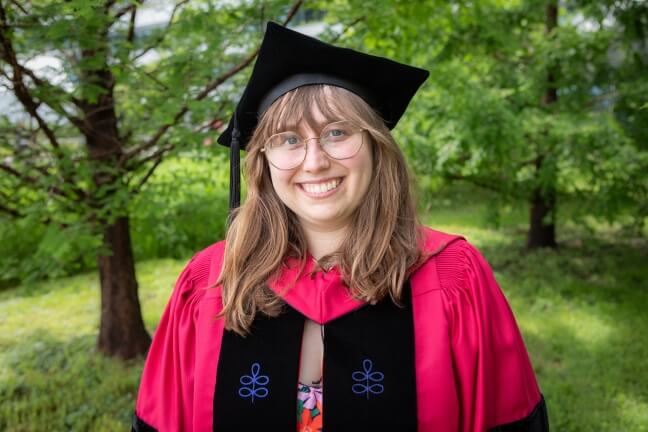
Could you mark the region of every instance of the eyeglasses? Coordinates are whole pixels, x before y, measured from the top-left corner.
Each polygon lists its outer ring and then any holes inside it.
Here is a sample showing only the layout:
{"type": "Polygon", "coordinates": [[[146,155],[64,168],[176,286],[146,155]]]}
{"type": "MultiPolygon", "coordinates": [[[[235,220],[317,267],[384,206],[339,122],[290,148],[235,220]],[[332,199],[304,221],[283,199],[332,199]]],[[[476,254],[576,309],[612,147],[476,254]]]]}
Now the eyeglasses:
{"type": "Polygon", "coordinates": [[[307,140],[318,140],[321,149],[331,158],[337,160],[347,159],[356,155],[363,145],[364,137],[362,133],[365,129],[358,127],[350,121],[339,121],[325,125],[319,137],[309,138],[303,138],[298,133],[291,131],[282,132],[271,136],[266,142],[262,151],[272,165],[281,170],[289,170],[295,168],[304,162],[307,152],[307,140]]]}

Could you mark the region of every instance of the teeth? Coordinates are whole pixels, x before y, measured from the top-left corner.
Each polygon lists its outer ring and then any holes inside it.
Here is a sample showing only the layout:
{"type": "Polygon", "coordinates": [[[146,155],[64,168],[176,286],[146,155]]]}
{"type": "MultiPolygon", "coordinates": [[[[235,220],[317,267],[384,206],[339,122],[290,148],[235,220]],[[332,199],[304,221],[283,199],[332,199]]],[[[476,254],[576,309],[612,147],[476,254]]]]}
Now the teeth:
{"type": "Polygon", "coordinates": [[[339,178],[325,183],[319,183],[315,184],[309,183],[303,183],[302,185],[305,190],[309,193],[324,193],[336,188],[340,182],[339,178]]]}

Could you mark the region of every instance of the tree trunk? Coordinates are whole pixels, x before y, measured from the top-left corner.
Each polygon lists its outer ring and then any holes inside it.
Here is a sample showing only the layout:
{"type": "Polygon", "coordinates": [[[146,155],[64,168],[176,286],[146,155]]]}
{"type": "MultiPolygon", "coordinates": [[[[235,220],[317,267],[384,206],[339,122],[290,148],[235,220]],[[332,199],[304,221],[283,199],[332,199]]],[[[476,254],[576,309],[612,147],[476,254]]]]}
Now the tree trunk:
{"type": "MultiPolygon", "coordinates": [[[[537,185],[533,192],[530,207],[530,226],[527,239],[527,248],[532,249],[547,247],[555,248],[557,246],[555,232],[555,207],[556,203],[555,188],[551,187],[544,191],[537,185]]],[[[536,170],[542,169],[543,159],[539,157],[536,161],[536,170]]]]}
{"type": "Polygon", "coordinates": [[[146,331],[141,314],[131,241],[129,230],[129,220],[126,216],[117,218],[115,222],[104,227],[103,247],[111,253],[97,257],[101,286],[101,309],[100,326],[97,347],[99,351],[109,356],[114,356],[124,359],[129,359],[145,354],[152,340],[146,331]]]}
{"type": "Polygon", "coordinates": [[[105,55],[107,47],[82,51],[82,58],[95,61],[99,58],[103,60],[98,68],[85,70],[84,81],[102,89],[100,96],[83,98],[82,108],[84,113],[85,136],[95,187],[90,203],[96,212],[90,217],[95,227],[103,236],[103,250],[97,258],[101,285],[101,310],[100,325],[97,347],[105,355],[128,359],[145,354],[150,344],[151,339],[145,328],[141,314],[127,211],[125,202],[118,202],[113,199],[122,187],[122,173],[116,169],[118,161],[123,152],[123,144],[119,133],[113,93],[115,80],[107,63],[105,55]]]}
{"type": "MultiPolygon", "coordinates": [[[[556,247],[555,225],[556,199],[555,183],[543,186],[537,183],[532,193],[530,205],[530,226],[527,239],[527,248],[532,249],[546,247],[556,247]]],[[[558,101],[558,95],[556,81],[556,65],[551,65],[547,72],[547,86],[541,101],[541,106],[548,107],[558,101]]],[[[558,24],[558,2],[554,0],[547,5],[546,10],[545,32],[549,37],[558,24]]],[[[539,155],[536,159],[536,180],[538,181],[542,171],[546,169],[544,156],[539,155]]],[[[555,171],[555,166],[547,168],[555,171]]],[[[550,177],[555,180],[555,175],[550,177]]]]}

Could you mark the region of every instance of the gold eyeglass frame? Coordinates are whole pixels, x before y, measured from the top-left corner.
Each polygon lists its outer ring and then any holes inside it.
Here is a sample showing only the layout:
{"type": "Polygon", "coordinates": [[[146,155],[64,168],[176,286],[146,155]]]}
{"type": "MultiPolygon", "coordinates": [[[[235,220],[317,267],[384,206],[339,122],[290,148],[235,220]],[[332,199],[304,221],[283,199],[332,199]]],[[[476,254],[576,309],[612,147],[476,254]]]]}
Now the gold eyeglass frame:
{"type": "MultiPolygon", "coordinates": [[[[307,142],[311,140],[317,140],[321,150],[329,158],[335,160],[344,160],[349,159],[357,155],[363,147],[365,141],[364,136],[357,150],[352,155],[342,158],[336,158],[330,155],[321,145],[322,136],[305,138],[296,132],[288,130],[271,135],[265,142],[263,148],[259,151],[265,153],[268,162],[277,169],[286,171],[294,169],[300,166],[306,159],[308,148],[307,142]],[[269,149],[268,144],[273,138],[287,132],[293,133],[303,140],[305,146],[304,151],[304,155],[301,161],[291,168],[280,168],[272,162],[268,156],[267,152],[269,149]]],[[[321,130],[324,131],[332,125],[335,125],[341,123],[351,123],[356,129],[350,136],[365,132],[367,129],[359,127],[349,120],[342,120],[334,122],[325,125],[321,130]]]]}

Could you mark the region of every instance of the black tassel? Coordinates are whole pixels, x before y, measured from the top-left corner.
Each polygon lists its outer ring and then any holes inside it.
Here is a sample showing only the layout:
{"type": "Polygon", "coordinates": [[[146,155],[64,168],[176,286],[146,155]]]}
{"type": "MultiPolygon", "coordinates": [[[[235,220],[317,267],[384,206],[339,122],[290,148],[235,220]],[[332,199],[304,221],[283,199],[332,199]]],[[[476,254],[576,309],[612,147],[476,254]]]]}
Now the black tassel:
{"type": "Polygon", "coordinates": [[[233,119],[233,129],[231,134],[230,149],[230,188],[229,203],[230,217],[234,210],[240,206],[240,145],[239,141],[241,135],[237,125],[236,116],[233,119]]]}

